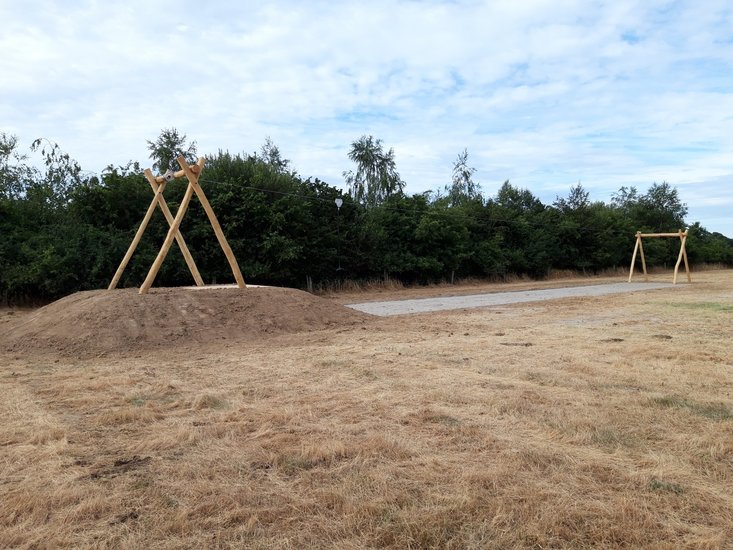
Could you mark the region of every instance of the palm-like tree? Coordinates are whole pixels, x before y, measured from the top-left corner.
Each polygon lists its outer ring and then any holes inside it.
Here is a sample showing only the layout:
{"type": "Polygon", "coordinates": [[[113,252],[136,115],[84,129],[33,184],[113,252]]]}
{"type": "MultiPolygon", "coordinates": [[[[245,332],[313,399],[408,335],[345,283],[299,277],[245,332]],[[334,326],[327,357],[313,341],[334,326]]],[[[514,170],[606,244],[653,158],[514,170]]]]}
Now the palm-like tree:
{"type": "Polygon", "coordinates": [[[372,136],[365,135],[352,143],[348,157],[357,165],[356,172],[350,171],[343,173],[349,188],[349,192],[356,201],[368,206],[374,206],[381,203],[392,194],[401,193],[405,184],[400,178],[395,166],[394,150],[391,148],[385,153],[380,139],[376,139],[372,136]]]}
{"type": "Polygon", "coordinates": [[[456,206],[467,201],[476,199],[481,196],[481,186],[473,180],[473,176],[477,169],[468,165],[468,154],[467,149],[464,149],[453,163],[453,172],[451,185],[445,187],[451,204],[456,206]]]}

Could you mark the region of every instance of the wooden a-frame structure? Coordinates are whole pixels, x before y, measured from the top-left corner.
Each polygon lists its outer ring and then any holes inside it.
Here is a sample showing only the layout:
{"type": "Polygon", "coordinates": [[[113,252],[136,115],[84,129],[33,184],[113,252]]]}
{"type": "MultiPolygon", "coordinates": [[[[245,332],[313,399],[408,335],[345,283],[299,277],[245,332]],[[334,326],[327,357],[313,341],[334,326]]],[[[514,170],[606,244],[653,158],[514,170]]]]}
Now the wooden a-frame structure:
{"type": "Polygon", "coordinates": [[[636,237],[636,242],[633,254],[628,282],[631,282],[634,273],[634,269],[637,253],[640,252],[641,260],[645,279],[648,280],[648,276],[642,242],[642,238],[673,237],[679,237],[680,241],[680,250],[676,264],[674,269],[673,284],[676,284],[679,267],[683,259],[687,276],[688,283],[692,283],[686,250],[686,241],[688,234],[687,229],[683,232],[680,228],[677,233],[650,233],[644,234],[637,230],[636,237]]]}
{"type": "Polygon", "coordinates": [[[114,289],[140,241],[157,206],[159,205],[169,225],[169,230],[162,246],[139,291],[140,294],[147,294],[175,238],[178,243],[187,264],[197,286],[205,286],[201,276],[180,232],[180,226],[194,192],[197,195],[207,215],[231,268],[238,287],[247,288],[235,257],[223,233],[220,225],[198,180],[204,167],[205,159],[201,156],[195,164],[189,165],[182,155],[176,159],[182,169],[174,173],[170,171],[163,175],[155,177],[150,169],[146,169],[144,173],[154,193],[153,199],[132,241],[108,288],[114,289]],[[163,196],[167,181],[186,177],[189,183],[175,217],[171,213],[163,196]]]}

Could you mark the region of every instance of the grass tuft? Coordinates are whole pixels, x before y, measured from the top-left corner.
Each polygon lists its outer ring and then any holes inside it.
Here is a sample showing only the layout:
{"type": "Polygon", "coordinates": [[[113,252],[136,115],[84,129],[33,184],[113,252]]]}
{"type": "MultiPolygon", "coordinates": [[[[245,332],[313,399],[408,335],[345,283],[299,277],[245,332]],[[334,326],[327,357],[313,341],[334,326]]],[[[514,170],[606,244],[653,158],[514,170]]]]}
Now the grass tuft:
{"type": "Polygon", "coordinates": [[[691,303],[666,303],[670,307],[706,311],[714,312],[733,313],[733,305],[716,302],[693,302],[691,303]]]}
{"type": "Polygon", "coordinates": [[[649,483],[649,487],[652,491],[661,492],[669,492],[673,493],[677,495],[682,495],[685,491],[684,487],[679,484],[673,482],[669,482],[661,480],[654,478],[652,478],[649,483]]]}
{"type": "Polygon", "coordinates": [[[220,396],[211,394],[204,394],[197,397],[194,401],[193,408],[197,410],[208,409],[216,409],[220,410],[229,408],[229,402],[220,396]]]}
{"type": "Polygon", "coordinates": [[[657,405],[668,408],[676,408],[686,410],[694,414],[713,420],[724,421],[733,419],[733,410],[723,403],[698,403],[676,395],[656,397],[651,400],[657,405]]]}

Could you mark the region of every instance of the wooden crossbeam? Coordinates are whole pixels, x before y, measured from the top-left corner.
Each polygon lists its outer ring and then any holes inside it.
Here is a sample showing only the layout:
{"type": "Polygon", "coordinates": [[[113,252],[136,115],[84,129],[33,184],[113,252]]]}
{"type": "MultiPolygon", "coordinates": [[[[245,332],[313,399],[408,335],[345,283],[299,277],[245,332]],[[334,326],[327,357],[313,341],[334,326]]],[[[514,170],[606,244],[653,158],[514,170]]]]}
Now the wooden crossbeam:
{"type": "Polygon", "coordinates": [[[642,233],[637,230],[636,237],[636,241],[633,254],[628,282],[631,282],[634,273],[634,269],[637,253],[640,253],[643,271],[646,280],[648,280],[648,276],[643,247],[642,238],[672,237],[676,237],[680,238],[680,250],[677,261],[675,265],[673,280],[673,284],[676,284],[680,265],[682,261],[684,261],[688,282],[692,282],[686,250],[686,241],[688,234],[688,230],[682,231],[681,229],[676,233],[642,233]]]}
{"type": "Polygon", "coordinates": [[[642,237],[678,237],[682,231],[680,230],[679,232],[671,233],[636,233],[642,237]]]}

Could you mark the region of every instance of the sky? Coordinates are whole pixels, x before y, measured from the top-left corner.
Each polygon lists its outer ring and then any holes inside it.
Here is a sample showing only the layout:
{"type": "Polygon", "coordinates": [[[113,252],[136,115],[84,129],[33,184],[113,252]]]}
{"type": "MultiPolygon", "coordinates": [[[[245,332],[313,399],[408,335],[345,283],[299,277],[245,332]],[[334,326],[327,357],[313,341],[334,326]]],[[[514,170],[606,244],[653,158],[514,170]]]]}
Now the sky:
{"type": "Polygon", "coordinates": [[[396,166],[410,194],[442,189],[450,182],[454,160],[465,149],[485,196],[493,196],[506,179],[550,204],[580,182],[594,200],[608,202],[621,186],[634,186],[643,193],[652,183],[671,183],[689,209],[688,220],[733,238],[733,3],[728,0],[550,0],[473,1],[449,0],[295,1],[206,1],[0,0],[0,131],[17,136],[22,147],[41,137],[54,141],[91,173],[137,160],[144,167],[151,165],[146,140],[154,140],[164,128],[175,128],[197,144],[198,153],[255,153],[269,137],[302,177],[315,177],[344,188],[343,172],[355,168],[348,158],[349,145],[363,135],[372,135],[395,152],[396,166]]]}

